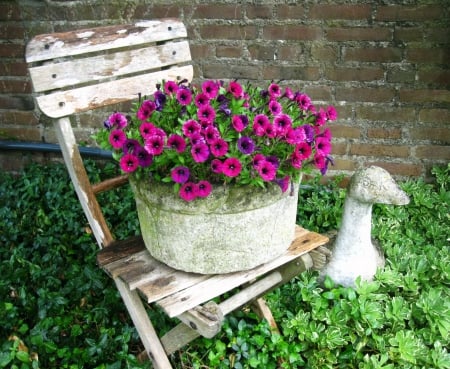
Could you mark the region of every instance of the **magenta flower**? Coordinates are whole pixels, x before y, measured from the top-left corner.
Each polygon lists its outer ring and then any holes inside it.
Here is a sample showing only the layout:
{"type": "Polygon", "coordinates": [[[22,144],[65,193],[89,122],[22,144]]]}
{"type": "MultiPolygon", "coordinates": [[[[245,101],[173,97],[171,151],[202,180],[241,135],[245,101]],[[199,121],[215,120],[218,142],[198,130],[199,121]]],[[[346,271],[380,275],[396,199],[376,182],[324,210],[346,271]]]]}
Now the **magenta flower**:
{"type": "Polygon", "coordinates": [[[122,151],[125,153],[134,153],[136,149],[136,148],[140,147],[140,142],[134,139],[126,139],[122,147],[122,151]]]}
{"type": "Polygon", "coordinates": [[[261,164],[264,160],[265,162],[265,156],[263,154],[259,153],[253,157],[253,167],[257,169],[261,164]]]}
{"type": "Polygon", "coordinates": [[[139,131],[142,137],[145,139],[155,134],[156,127],[151,123],[149,122],[143,122],[139,127],[139,131]]]}
{"type": "Polygon", "coordinates": [[[232,125],[234,129],[238,132],[241,132],[247,127],[248,123],[248,118],[247,116],[242,114],[243,115],[234,115],[232,118],[232,125]]]}
{"type": "Polygon", "coordinates": [[[127,173],[131,173],[135,171],[138,167],[138,159],[135,155],[131,154],[126,154],[121,157],[121,158],[119,163],[122,170],[127,173]]]}
{"type": "Polygon", "coordinates": [[[292,90],[288,87],[286,87],[285,91],[284,96],[290,100],[293,100],[295,97],[295,95],[292,90]]]}
{"type": "Polygon", "coordinates": [[[238,82],[234,81],[231,81],[229,85],[229,91],[235,98],[239,99],[243,97],[244,95],[243,96],[244,91],[242,87],[238,82]]]}
{"type": "Polygon", "coordinates": [[[211,183],[205,180],[201,180],[203,181],[198,182],[197,186],[198,190],[198,194],[197,192],[198,197],[204,198],[209,196],[212,191],[212,187],[211,183]]]}
{"type": "Polygon", "coordinates": [[[329,128],[325,128],[321,135],[323,137],[330,141],[331,141],[332,137],[332,134],[330,129],[329,128]]]}
{"type": "Polygon", "coordinates": [[[171,177],[174,182],[179,183],[184,183],[189,179],[190,173],[189,169],[187,167],[183,166],[177,166],[171,170],[171,177]]]}
{"type": "Polygon", "coordinates": [[[275,127],[274,126],[274,125],[269,122],[268,121],[264,127],[264,131],[265,135],[269,138],[274,138],[277,136],[277,132],[275,127]]]}
{"type": "Polygon", "coordinates": [[[172,134],[168,139],[167,141],[167,145],[171,148],[177,151],[177,153],[183,153],[186,147],[186,143],[182,136],[176,134],[172,134]]]}
{"type": "Polygon", "coordinates": [[[200,133],[195,133],[190,136],[192,137],[189,137],[191,145],[193,146],[199,144],[205,144],[206,142],[205,137],[200,133]]]}
{"type": "Polygon", "coordinates": [[[253,129],[254,133],[258,136],[264,136],[266,127],[268,125],[270,125],[270,121],[268,117],[264,114],[259,114],[254,117],[253,124],[253,129]]]}
{"type": "Polygon", "coordinates": [[[329,120],[332,121],[336,120],[338,115],[336,109],[332,106],[328,106],[326,110],[326,113],[329,120]]]}
{"type": "Polygon", "coordinates": [[[176,91],[177,93],[179,87],[177,83],[174,81],[167,81],[164,85],[164,90],[166,94],[171,95],[176,94],[176,91]]]}
{"type": "Polygon", "coordinates": [[[300,159],[301,160],[305,160],[309,158],[311,154],[312,150],[310,145],[308,143],[304,142],[301,143],[297,145],[296,144],[295,151],[293,151],[297,154],[300,159]]]}
{"type": "Polygon", "coordinates": [[[134,155],[137,157],[138,161],[138,165],[143,168],[149,167],[152,164],[153,160],[153,156],[148,153],[145,149],[144,147],[140,146],[135,149],[134,155]]]}
{"type": "Polygon", "coordinates": [[[314,165],[315,165],[317,169],[322,170],[326,167],[326,157],[318,153],[317,152],[314,156],[314,165]]]}
{"type": "Polygon", "coordinates": [[[268,88],[269,97],[270,95],[271,99],[280,97],[282,93],[280,88],[278,84],[272,83],[271,83],[268,88]]]}
{"type": "Polygon", "coordinates": [[[211,169],[213,173],[219,174],[223,173],[223,163],[218,159],[213,159],[211,162],[211,169]]]}
{"type": "Polygon", "coordinates": [[[242,169],[242,165],[240,161],[236,158],[232,157],[226,159],[223,163],[222,170],[223,174],[227,176],[228,177],[235,177],[239,175],[242,169]]]}
{"type": "Polygon", "coordinates": [[[255,144],[253,140],[250,137],[244,136],[240,138],[239,138],[237,143],[239,151],[243,153],[244,154],[248,155],[254,152],[255,148],[255,144]]]}
{"type": "Polygon", "coordinates": [[[199,107],[197,114],[198,120],[201,122],[213,123],[216,116],[216,113],[213,107],[209,105],[206,105],[199,107]]]}
{"type": "Polygon", "coordinates": [[[196,199],[198,195],[198,186],[194,183],[190,182],[186,182],[181,186],[179,194],[182,199],[188,202],[192,201],[196,199]]]}
{"type": "Polygon", "coordinates": [[[210,125],[205,128],[204,127],[203,133],[206,143],[211,144],[217,139],[220,138],[220,134],[218,130],[215,126],[211,125],[210,125]]]}
{"type": "Polygon", "coordinates": [[[164,141],[162,137],[158,135],[153,135],[146,140],[144,146],[148,153],[149,153],[154,156],[161,155],[164,149],[164,141]]]}
{"type": "Polygon", "coordinates": [[[278,114],[274,119],[273,124],[275,128],[276,133],[279,135],[285,135],[292,126],[292,120],[290,116],[286,114],[278,114]]]}
{"type": "Polygon", "coordinates": [[[269,106],[269,111],[270,111],[272,115],[277,116],[275,115],[281,114],[282,110],[282,105],[278,102],[275,100],[271,100],[269,103],[268,108],[269,106]]]}
{"type": "Polygon", "coordinates": [[[115,129],[110,133],[109,138],[109,142],[113,147],[114,149],[118,149],[122,148],[127,138],[125,132],[120,129],[115,129]]]}
{"type": "Polygon", "coordinates": [[[192,100],[192,94],[190,89],[186,88],[182,87],[184,88],[179,88],[176,93],[176,97],[179,104],[185,106],[190,104],[192,100]]]}
{"type": "Polygon", "coordinates": [[[224,140],[220,138],[216,138],[210,145],[210,150],[212,154],[216,157],[218,157],[226,155],[228,151],[228,143],[224,140]]]}
{"type": "Polygon", "coordinates": [[[183,124],[182,129],[184,135],[188,137],[191,137],[193,134],[198,133],[201,131],[201,126],[196,120],[190,119],[183,124]]]}
{"type": "Polygon", "coordinates": [[[202,88],[202,92],[208,96],[210,100],[216,98],[219,90],[219,85],[218,83],[211,80],[208,80],[203,82],[201,88],[202,88]]]}
{"type": "Polygon", "coordinates": [[[306,135],[303,127],[299,127],[293,128],[292,127],[287,130],[285,137],[287,142],[292,145],[295,145],[305,141],[306,139],[306,135]]]}
{"type": "Polygon", "coordinates": [[[191,149],[191,153],[193,158],[195,162],[200,163],[204,162],[208,159],[210,152],[208,147],[207,144],[203,143],[198,143],[194,145],[193,145],[191,149]]]}
{"type": "Polygon", "coordinates": [[[276,168],[274,164],[267,160],[264,160],[258,165],[257,170],[259,174],[264,181],[271,181],[275,178],[276,174],[276,168]]]}
{"type": "Polygon", "coordinates": [[[306,110],[310,109],[310,108],[312,104],[311,100],[309,96],[305,94],[298,94],[295,99],[298,105],[301,109],[306,110]]]}
{"type": "Polygon", "coordinates": [[[210,101],[210,100],[209,96],[205,93],[199,93],[199,94],[195,96],[195,104],[197,107],[201,107],[207,105],[209,105],[210,101]]]}
{"type": "Polygon", "coordinates": [[[120,113],[114,113],[110,115],[108,119],[109,125],[109,127],[114,128],[122,129],[126,127],[128,123],[126,116],[120,113]]]}
{"type": "Polygon", "coordinates": [[[319,112],[318,112],[315,114],[316,118],[316,122],[315,120],[316,125],[321,126],[325,124],[327,119],[327,115],[325,111],[321,108],[320,108],[319,112]]]}
{"type": "Polygon", "coordinates": [[[284,193],[288,190],[290,182],[290,177],[288,176],[283,177],[285,178],[280,179],[276,179],[275,183],[276,182],[279,185],[282,192],[284,193]]]}
{"type": "Polygon", "coordinates": [[[138,110],[136,114],[137,118],[142,121],[149,119],[152,114],[156,109],[156,105],[154,101],[149,100],[145,100],[141,105],[138,110]]]}
{"type": "Polygon", "coordinates": [[[331,152],[331,143],[327,138],[323,137],[317,137],[316,140],[315,145],[316,149],[316,153],[322,156],[326,156],[330,154],[331,152]]]}

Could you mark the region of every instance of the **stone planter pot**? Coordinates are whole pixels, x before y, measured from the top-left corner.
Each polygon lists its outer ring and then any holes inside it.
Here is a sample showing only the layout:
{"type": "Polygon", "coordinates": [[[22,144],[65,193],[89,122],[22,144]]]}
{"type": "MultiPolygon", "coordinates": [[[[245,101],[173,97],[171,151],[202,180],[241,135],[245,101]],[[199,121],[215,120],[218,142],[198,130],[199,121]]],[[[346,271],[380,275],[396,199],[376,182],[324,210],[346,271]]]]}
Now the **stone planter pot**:
{"type": "Polygon", "coordinates": [[[274,184],[265,189],[250,187],[215,186],[211,195],[203,199],[197,199],[192,202],[185,202],[174,193],[171,185],[132,180],[130,182],[135,196],[142,235],[147,248],[154,258],[176,269],[194,273],[211,274],[225,273],[249,269],[269,261],[283,253],[293,241],[297,209],[298,185],[282,194],[278,185],[274,184]]]}

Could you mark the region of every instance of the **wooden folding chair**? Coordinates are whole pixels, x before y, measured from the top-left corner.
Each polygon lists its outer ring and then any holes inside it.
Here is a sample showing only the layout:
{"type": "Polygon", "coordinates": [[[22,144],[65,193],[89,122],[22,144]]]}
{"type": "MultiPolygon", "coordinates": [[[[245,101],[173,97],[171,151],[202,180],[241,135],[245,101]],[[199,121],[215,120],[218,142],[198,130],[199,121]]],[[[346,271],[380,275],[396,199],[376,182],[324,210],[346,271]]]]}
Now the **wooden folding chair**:
{"type": "Polygon", "coordinates": [[[125,175],[92,185],[89,181],[76,142],[69,117],[75,114],[136,99],[139,93],[150,94],[156,83],[164,79],[192,79],[193,71],[186,29],[180,21],[173,18],[131,24],[93,28],[67,32],[47,34],[36,36],[27,44],[26,57],[38,107],[46,115],[54,119],[54,125],[65,162],[79,199],[100,249],[97,263],[113,278],[138,332],[147,353],[156,368],[171,368],[168,356],[200,335],[211,338],[220,330],[224,316],[234,310],[253,301],[258,301],[262,316],[271,319],[271,314],[260,297],[268,291],[288,281],[301,272],[315,265],[312,256],[328,239],[321,235],[297,227],[295,240],[285,254],[268,263],[251,270],[222,275],[201,275],[177,271],[153,259],[145,247],[140,236],[125,240],[115,240],[105,220],[95,194],[127,182],[125,175]],[[160,306],[169,317],[177,318],[182,322],[161,338],[157,335],[145,308],[146,303],[154,303],[160,306]],[[218,304],[211,301],[217,297],[227,293],[232,295],[218,304]]]}

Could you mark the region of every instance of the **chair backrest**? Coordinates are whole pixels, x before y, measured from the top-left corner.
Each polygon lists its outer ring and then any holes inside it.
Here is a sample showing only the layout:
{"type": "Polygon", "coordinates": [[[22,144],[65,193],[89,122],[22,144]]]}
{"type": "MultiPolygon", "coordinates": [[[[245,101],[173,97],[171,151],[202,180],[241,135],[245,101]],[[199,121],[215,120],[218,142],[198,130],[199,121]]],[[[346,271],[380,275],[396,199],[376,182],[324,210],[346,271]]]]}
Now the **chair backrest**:
{"type": "Polygon", "coordinates": [[[100,192],[126,182],[126,175],[95,185],[90,184],[78,148],[69,118],[70,115],[124,102],[137,99],[139,94],[148,95],[154,92],[158,82],[164,80],[186,79],[190,81],[193,77],[193,70],[186,28],[182,22],[176,19],[161,19],[128,24],[93,28],[57,33],[39,35],[30,40],[26,48],[26,58],[38,108],[46,115],[55,119],[55,128],[64,159],[81,204],[100,247],[104,247],[113,242],[113,237],[106,223],[95,195],[100,192]]]}

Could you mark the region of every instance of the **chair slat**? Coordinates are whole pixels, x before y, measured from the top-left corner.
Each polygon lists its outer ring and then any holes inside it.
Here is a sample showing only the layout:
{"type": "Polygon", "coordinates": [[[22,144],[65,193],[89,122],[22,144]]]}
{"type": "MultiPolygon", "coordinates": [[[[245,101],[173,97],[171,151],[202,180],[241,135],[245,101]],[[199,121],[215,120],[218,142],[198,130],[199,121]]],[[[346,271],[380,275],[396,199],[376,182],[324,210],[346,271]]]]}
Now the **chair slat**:
{"type": "Polygon", "coordinates": [[[152,70],[156,70],[171,65],[187,62],[191,60],[189,44],[186,40],[179,42],[172,42],[161,45],[132,50],[128,50],[61,62],[54,63],[41,66],[33,67],[29,69],[35,91],[39,92],[55,90],[87,83],[91,84],[105,80],[152,70]]]}
{"type": "Polygon", "coordinates": [[[141,75],[114,81],[110,81],[96,85],[81,87],[76,89],[64,91],[59,91],[46,95],[37,96],[36,100],[42,112],[52,118],[57,118],[94,109],[135,99],[137,98],[140,92],[144,95],[148,95],[154,92],[156,88],[156,84],[163,79],[186,79],[191,80],[193,77],[193,66],[187,65],[141,75]]]}
{"type": "Polygon", "coordinates": [[[108,179],[98,183],[94,184],[92,187],[94,194],[97,194],[119,187],[128,182],[128,178],[129,178],[128,174],[125,174],[120,176],[108,179]]]}
{"type": "Polygon", "coordinates": [[[61,33],[44,34],[35,37],[27,44],[26,53],[26,61],[29,62],[43,61],[58,58],[125,47],[133,45],[139,45],[153,42],[186,37],[187,33],[185,27],[181,21],[174,19],[164,19],[139,22],[135,24],[121,25],[92,28],[61,33]]]}

